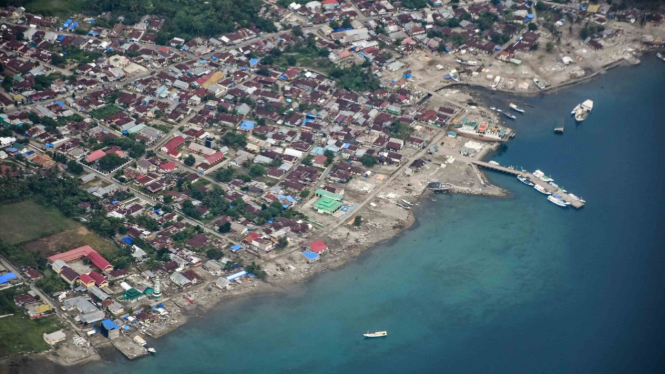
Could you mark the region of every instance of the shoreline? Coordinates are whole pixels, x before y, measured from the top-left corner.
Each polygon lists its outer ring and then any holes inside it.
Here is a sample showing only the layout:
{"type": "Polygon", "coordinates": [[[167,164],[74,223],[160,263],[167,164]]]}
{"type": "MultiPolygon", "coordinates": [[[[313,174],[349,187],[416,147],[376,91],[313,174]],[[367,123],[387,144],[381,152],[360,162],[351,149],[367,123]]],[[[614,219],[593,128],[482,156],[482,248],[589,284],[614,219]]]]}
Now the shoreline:
{"type": "MultiPolygon", "coordinates": [[[[337,270],[363,254],[369,253],[370,249],[380,244],[395,240],[404,232],[417,228],[418,219],[414,212],[415,208],[407,213],[406,220],[396,220],[389,230],[385,230],[374,240],[362,243],[351,243],[347,246],[323,255],[320,261],[309,266],[306,273],[299,278],[269,280],[265,281],[251,281],[252,287],[247,287],[225,291],[219,290],[213,286],[212,299],[208,302],[196,305],[190,309],[180,308],[185,318],[155,334],[149,336],[156,339],[164,336],[184,325],[191,319],[204,316],[210,312],[222,301],[234,301],[249,295],[258,296],[283,292],[293,285],[311,281],[320,273],[337,270]]],[[[92,355],[73,362],[67,362],[51,349],[38,354],[31,354],[2,359],[0,363],[0,374],[11,373],[28,373],[37,368],[43,368],[44,363],[48,361],[47,367],[54,373],[65,372],[74,367],[82,366],[92,362],[105,361],[104,355],[96,352],[92,355]]],[[[586,82],[614,68],[624,66],[631,66],[622,58],[585,77],[562,84],[556,87],[533,93],[499,90],[494,91],[501,94],[513,94],[525,96],[534,96],[555,93],[561,89],[586,82]]],[[[502,195],[465,190],[458,187],[451,192],[472,195],[488,196],[503,198],[509,198],[510,190],[503,190],[502,195]]],[[[474,89],[483,89],[482,95],[494,92],[485,87],[471,84],[458,83],[435,90],[438,92],[446,88],[464,86],[474,89]]],[[[432,193],[425,188],[415,200],[414,205],[417,206],[432,193]]],[[[483,160],[497,151],[498,147],[484,151],[478,158],[483,160]]],[[[341,226],[322,236],[329,237],[345,227],[341,226]]],[[[200,291],[210,284],[195,285],[196,291],[200,291]]],[[[367,208],[363,207],[354,213],[350,218],[356,215],[361,211],[365,213],[367,208]]],[[[105,350],[108,346],[97,346],[95,350],[105,350]]],[[[484,171],[479,172],[487,180],[484,171]]]]}

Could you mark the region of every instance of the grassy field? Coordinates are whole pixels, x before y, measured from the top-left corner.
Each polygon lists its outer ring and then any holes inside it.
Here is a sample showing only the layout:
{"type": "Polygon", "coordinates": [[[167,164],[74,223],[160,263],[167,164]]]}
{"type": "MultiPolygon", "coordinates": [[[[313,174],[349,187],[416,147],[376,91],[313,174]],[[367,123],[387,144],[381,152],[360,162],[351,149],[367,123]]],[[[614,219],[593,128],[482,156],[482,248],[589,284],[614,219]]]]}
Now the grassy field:
{"type": "Polygon", "coordinates": [[[56,316],[45,317],[40,319],[32,320],[26,315],[22,314],[16,314],[10,317],[0,318],[0,336],[5,337],[12,337],[9,339],[0,339],[0,357],[5,357],[28,352],[40,352],[51,348],[43,339],[43,334],[56,331],[62,328],[56,316]]]}
{"type": "Polygon", "coordinates": [[[93,117],[99,119],[103,119],[111,115],[118,113],[122,111],[123,110],[114,105],[108,105],[98,109],[92,110],[89,114],[93,117]]]}
{"type": "Polygon", "coordinates": [[[83,9],[84,0],[27,0],[23,5],[27,11],[37,14],[47,15],[62,16],[66,17],[70,16],[74,13],[80,13],[81,9],[83,9]]]}
{"type": "Polygon", "coordinates": [[[53,207],[47,208],[31,200],[26,200],[21,202],[7,205],[0,205],[0,238],[6,242],[12,244],[21,243],[34,240],[44,236],[51,235],[80,226],[78,223],[62,215],[58,209],[53,207]]]}
{"type": "Polygon", "coordinates": [[[0,319],[0,358],[22,353],[33,352],[42,352],[50,347],[43,339],[43,333],[49,333],[61,329],[58,319],[54,316],[31,320],[28,316],[24,314],[23,309],[16,306],[13,302],[14,296],[26,292],[27,289],[19,290],[15,288],[11,288],[0,292],[0,315],[9,314],[13,313],[15,315],[6,317],[0,319]]]}
{"type": "Polygon", "coordinates": [[[46,257],[78,247],[85,245],[89,245],[101,254],[112,259],[118,248],[112,240],[100,236],[93,232],[89,231],[86,227],[75,221],[62,215],[56,208],[43,206],[32,200],[26,200],[18,203],[6,205],[0,205],[0,239],[11,244],[23,243],[22,248],[39,252],[42,257],[46,257]]]}

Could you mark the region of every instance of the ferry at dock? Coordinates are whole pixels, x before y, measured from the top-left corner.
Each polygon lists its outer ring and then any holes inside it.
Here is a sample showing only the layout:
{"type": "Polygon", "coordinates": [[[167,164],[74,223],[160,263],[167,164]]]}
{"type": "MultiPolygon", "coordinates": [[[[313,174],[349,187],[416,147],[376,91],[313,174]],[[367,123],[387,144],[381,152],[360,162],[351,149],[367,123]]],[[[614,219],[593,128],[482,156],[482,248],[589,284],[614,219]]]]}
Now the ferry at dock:
{"type": "Polygon", "coordinates": [[[528,186],[534,186],[534,183],[530,181],[530,179],[529,178],[522,175],[518,175],[517,178],[519,181],[527,185],[528,186]]]}
{"type": "Polygon", "coordinates": [[[387,331],[379,331],[372,333],[368,332],[362,335],[366,338],[374,338],[387,337],[387,331]]]}
{"type": "Polygon", "coordinates": [[[546,189],[541,186],[537,184],[535,184],[534,187],[534,189],[546,195],[550,195],[551,193],[546,190],[546,189]]]}
{"type": "Polygon", "coordinates": [[[571,114],[573,114],[575,119],[577,122],[581,122],[588,118],[589,115],[593,108],[593,101],[591,100],[585,100],[584,102],[576,106],[573,110],[571,114]]]}
{"type": "Polygon", "coordinates": [[[567,207],[567,205],[564,200],[561,199],[554,196],[555,195],[551,195],[547,197],[547,200],[561,207],[567,207]]]}
{"type": "Polygon", "coordinates": [[[554,181],[554,179],[550,177],[545,175],[542,171],[538,170],[537,170],[533,172],[533,175],[538,178],[544,182],[548,183],[554,181]]]}
{"type": "Polygon", "coordinates": [[[509,106],[512,109],[516,111],[521,113],[525,113],[525,110],[522,109],[518,107],[514,103],[510,103],[509,106]]]}

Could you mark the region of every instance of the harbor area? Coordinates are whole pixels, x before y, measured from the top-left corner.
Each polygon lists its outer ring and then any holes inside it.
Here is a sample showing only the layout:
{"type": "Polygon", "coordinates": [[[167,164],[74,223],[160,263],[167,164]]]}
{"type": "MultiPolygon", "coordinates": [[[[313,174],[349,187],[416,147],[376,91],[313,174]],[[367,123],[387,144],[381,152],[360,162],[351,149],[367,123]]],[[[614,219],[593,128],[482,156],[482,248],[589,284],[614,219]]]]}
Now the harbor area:
{"type": "Polygon", "coordinates": [[[535,188],[539,192],[549,196],[547,199],[557,204],[549,198],[553,195],[555,200],[562,200],[565,205],[570,205],[577,209],[584,207],[585,201],[569,192],[560,188],[554,183],[552,179],[537,171],[533,173],[523,170],[518,170],[513,167],[505,167],[493,162],[474,161],[473,163],[478,166],[488,169],[514,175],[524,183],[535,188]]]}

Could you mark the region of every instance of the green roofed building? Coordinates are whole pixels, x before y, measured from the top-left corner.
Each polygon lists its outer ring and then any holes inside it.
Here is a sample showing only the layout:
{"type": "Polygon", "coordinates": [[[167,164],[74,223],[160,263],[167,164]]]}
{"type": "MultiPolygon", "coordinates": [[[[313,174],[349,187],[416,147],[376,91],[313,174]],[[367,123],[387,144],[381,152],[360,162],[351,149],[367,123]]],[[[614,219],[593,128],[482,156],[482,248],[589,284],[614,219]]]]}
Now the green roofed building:
{"type": "Polygon", "coordinates": [[[327,197],[322,197],[312,205],[312,208],[320,213],[327,214],[333,214],[340,209],[343,204],[340,202],[327,197]]]}
{"type": "Polygon", "coordinates": [[[133,288],[129,288],[131,289],[125,291],[123,295],[123,299],[126,300],[135,300],[142,296],[142,293],[133,288]]]}
{"type": "Polygon", "coordinates": [[[339,202],[343,200],[343,196],[339,194],[334,193],[321,189],[317,189],[314,194],[318,197],[325,197],[329,199],[334,200],[339,202]]]}

